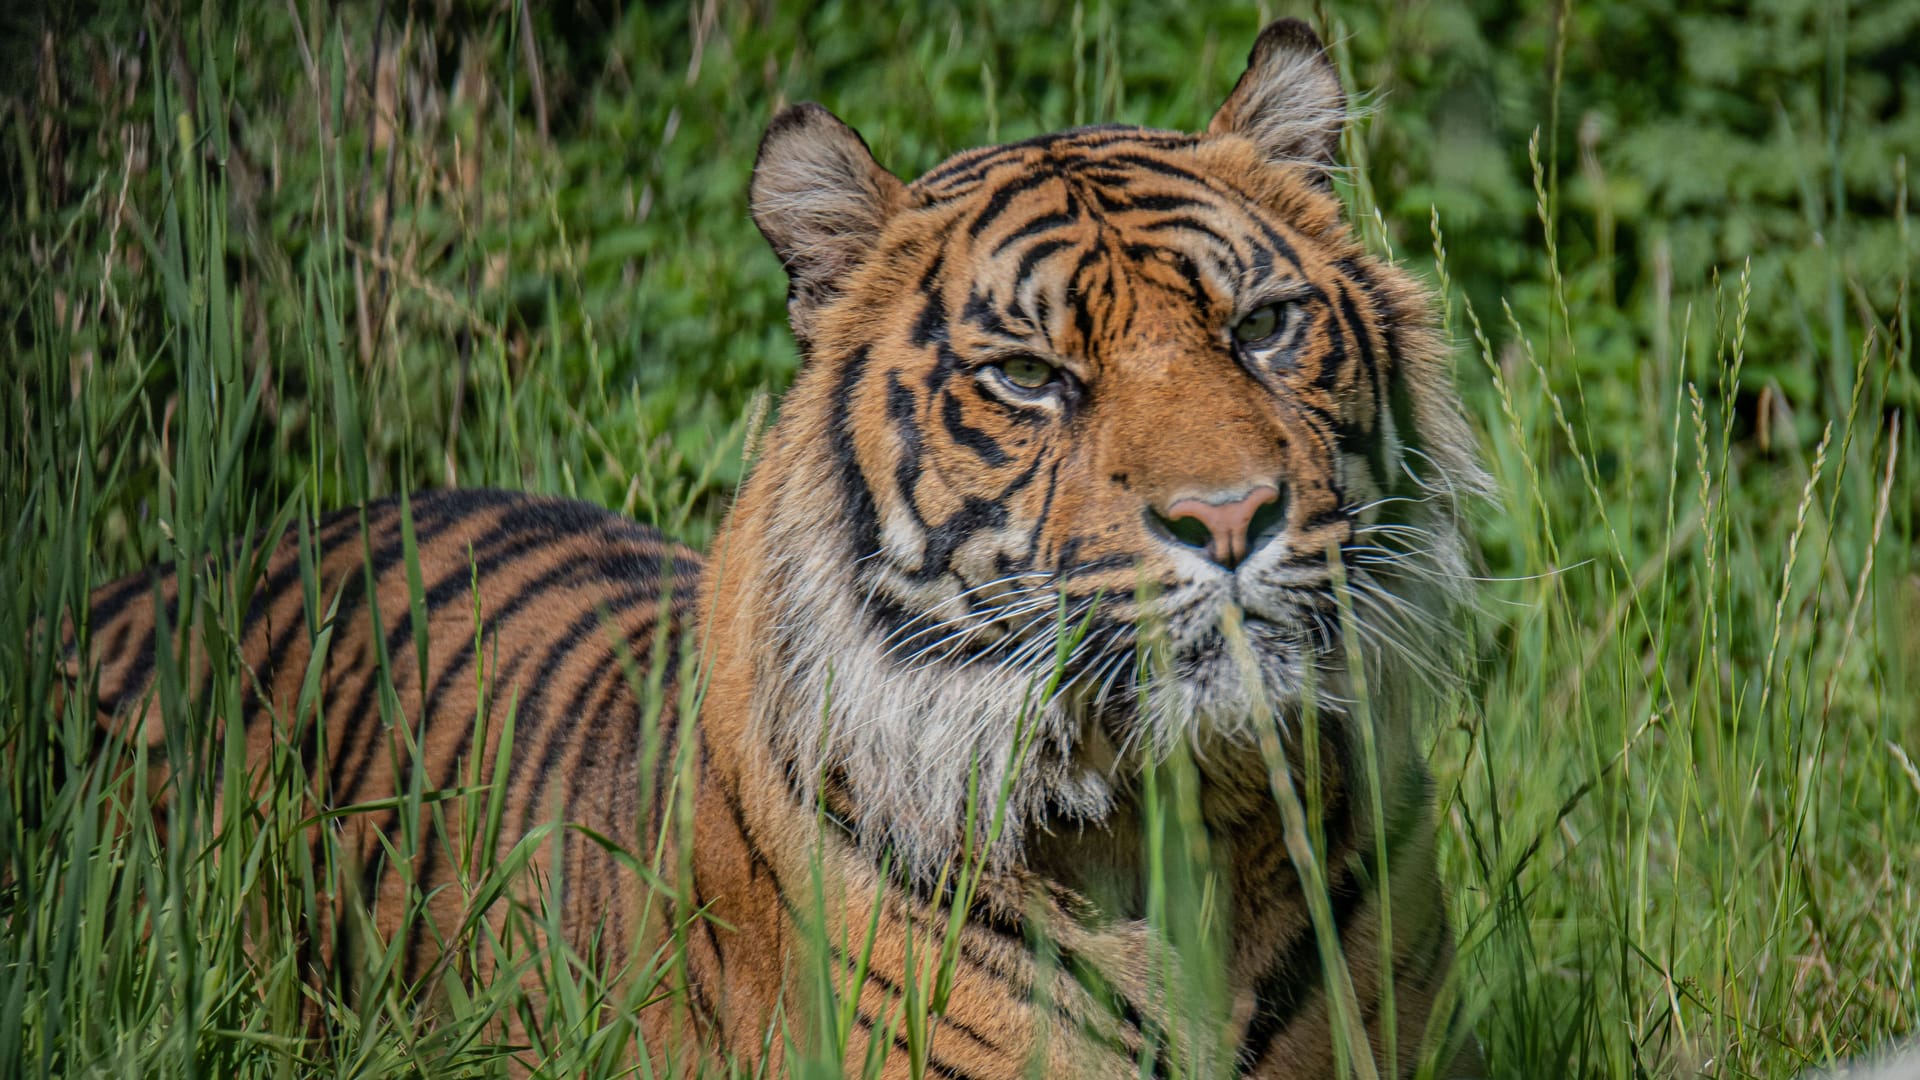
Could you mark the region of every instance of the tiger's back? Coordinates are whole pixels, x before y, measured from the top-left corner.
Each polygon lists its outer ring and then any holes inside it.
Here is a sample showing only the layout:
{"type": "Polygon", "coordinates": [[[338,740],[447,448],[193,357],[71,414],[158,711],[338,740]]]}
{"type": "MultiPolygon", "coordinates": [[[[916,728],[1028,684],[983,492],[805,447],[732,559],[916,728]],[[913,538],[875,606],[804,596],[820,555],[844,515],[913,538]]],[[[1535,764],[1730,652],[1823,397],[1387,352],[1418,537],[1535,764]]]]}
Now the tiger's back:
{"type": "MultiPolygon", "coordinates": [[[[340,815],[346,855],[359,870],[335,889],[370,904],[383,937],[408,927],[410,898],[430,896],[430,923],[410,927],[406,973],[417,977],[439,958],[438,946],[468,914],[463,870],[473,863],[464,798],[446,798],[476,775],[504,793],[497,859],[538,826],[561,817],[587,822],[625,851],[639,851],[663,813],[663,784],[643,784],[638,773],[649,753],[662,770],[670,756],[676,668],[701,566],[697,553],[625,518],[584,503],[497,491],[457,489],[388,499],[321,517],[309,552],[290,534],[272,551],[245,604],[236,643],[244,694],[237,717],[210,700],[199,703],[217,741],[229,722],[243,726],[251,789],[257,796],[277,747],[297,754],[310,785],[313,811],[340,815]],[[402,832],[420,837],[411,866],[395,866],[387,852],[401,849],[402,832]],[[409,793],[425,796],[418,819],[404,820],[409,793]],[[425,668],[421,666],[416,615],[424,615],[425,668]],[[312,707],[300,713],[304,686],[312,707]]],[[[74,676],[90,675],[101,723],[146,746],[154,794],[165,799],[169,723],[181,730],[187,718],[161,715],[155,668],[181,619],[178,576],[150,568],[96,589],[90,602],[90,662],[71,665],[74,676]]],[[[534,876],[550,879],[565,861],[563,917],[570,939],[594,926],[630,936],[636,917],[632,877],[602,848],[566,831],[530,852],[534,876]]],[[[208,666],[203,657],[188,668],[202,687],[208,666]]]]}

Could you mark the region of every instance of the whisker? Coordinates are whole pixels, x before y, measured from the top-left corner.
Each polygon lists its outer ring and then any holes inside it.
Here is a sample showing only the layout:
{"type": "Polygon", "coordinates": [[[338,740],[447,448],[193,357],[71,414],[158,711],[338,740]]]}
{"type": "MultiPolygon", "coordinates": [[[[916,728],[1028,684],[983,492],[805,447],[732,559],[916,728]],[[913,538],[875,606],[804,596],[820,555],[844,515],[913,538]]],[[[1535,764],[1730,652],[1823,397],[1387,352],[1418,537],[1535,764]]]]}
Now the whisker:
{"type": "MultiPolygon", "coordinates": [[[[1044,572],[1024,572],[1005,576],[987,581],[964,590],[947,599],[947,603],[966,599],[988,588],[1019,580],[1026,577],[1037,577],[1044,578],[1052,576],[1044,572]]],[[[1022,586],[1014,595],[1036,592],[1038,586],[1022,586]]],[[[910,622],[893,633],[897,634],[913,627],[914,623],[910,622]]]]}
{"type": "MultiPolygon", "coordinates": [[[[1018,640],[1040,621],[1045,618],[1052,605],[1042,601],[1035,601],[1017,611],[1010,613],[1011,617],[1027,616],[1026,621],[1007,632],[1005,640],[1018,640]]],[[[945,656],[922,659],[933,647],[927,647],[900,661],[910,670],[921,670],[945,656]]],[[[942,639],[942,643],[978,631],[985,624],[962,629],[942,639]]]]}
{"type": "MultiPolygon", "coordinates": [[[[1033,599],[1020,604],[1006,605],[985,611],[979,619],[968,617],[952,620],[940,625],[962,622],[967,624],[906,656],[898,658],[902,664],[912,667],[923,657],[949,643],[955,643],[954,648],[958,649],[958,643],[1002,620],[1024,614],[1037,607],[1049,607],[1049,603],[1043,599],[1033,599]]],[[[898,648],[910,645],[915,638],[909,638],[899,643],[898,648]]],[[[934,659],[946,659],[952,651],[934,659]]],[[[930,634],[937,627],[927,630],[930,634]]]]}
{"type": "Polygon", "coordinates": [[[1402,495],[1388,495],[1363,503],[1341,507],[1340,512],[1353,517],[1370,510],[1394,503],[1424,504],[1432,502],[1439,498],[1438,492],[1418,497],[1402,495]]]}
{"type": "Polygon", "coordinates": [[[983,626],[1001,617],[1010,609],[1031,603],[1048,604],[1052,602],[1051,597],[1033,595],[1030,589],[1011,594],[990,606],[969,610],[940,621],[929,623],[913,620],[892,632],[883,641],[889,651],[901,644],[937,631],[945,627],[968,621],[976,621],[983,626]]]}

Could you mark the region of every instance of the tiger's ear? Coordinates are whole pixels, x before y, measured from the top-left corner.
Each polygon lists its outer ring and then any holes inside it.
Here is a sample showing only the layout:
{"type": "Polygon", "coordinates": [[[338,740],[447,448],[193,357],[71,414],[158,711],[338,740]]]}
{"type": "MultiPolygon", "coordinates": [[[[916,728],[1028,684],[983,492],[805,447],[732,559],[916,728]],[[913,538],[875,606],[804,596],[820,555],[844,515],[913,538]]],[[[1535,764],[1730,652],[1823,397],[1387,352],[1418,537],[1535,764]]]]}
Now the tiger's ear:
{"type": "Polygon", "coordinates": [[[824,108],[809,102],[786,107],[773,119],[760,145],[751,183],[750,200],[753,219],[789,273],[789,317],[803,351],[810,345],[817,307],[832,297],[842,281],[874,247],[885,224],[905,200],[906,190],[901,181],[876,163],[862,137],[824,108]]]}
{"type": "Polygon", "coordinates": [[[1303,163],[1323,169],[1333,166],[1346,113],[1346,98],[1336,70],[1317,35],[1305,22],[1289,18],[1273,22],[1261,32],[1250,54],[1247,68],[1206,129],[1209,135],[1239,134],[1251,140],[1269,161],[1276,164],[1303,163]]]}

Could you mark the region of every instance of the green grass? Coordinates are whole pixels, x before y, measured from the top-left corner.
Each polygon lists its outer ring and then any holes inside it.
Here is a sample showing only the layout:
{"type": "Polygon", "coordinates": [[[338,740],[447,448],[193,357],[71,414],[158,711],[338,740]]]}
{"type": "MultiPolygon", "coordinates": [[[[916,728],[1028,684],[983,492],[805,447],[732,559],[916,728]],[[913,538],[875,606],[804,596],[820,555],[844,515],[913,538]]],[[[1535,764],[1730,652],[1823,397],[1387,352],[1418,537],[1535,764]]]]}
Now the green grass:
{"type": "MultiPolygon", "coordinates": [[[[704,543],[740,473],[747,436],[796,363],[782,324],[783,280],[745,215],[745,183],[759,129],[779,101],[818,97],[864,132],[881,160],[908,176],[965,146],[1101,119],[1197,128],[1232,83],[1259,16],[1170,5],[927,6],[910,17],[830,4],[805,14],[696,6],[609,16],[455,7],[444,21],[313,7],[147,19],[108,8],[15,49],[0,137],[7,163],[0,287],[7,336],[0,402],[0,747],[0,1075],[486,1075],[503,1067],[491,1018],[525,1007],[515,980],[438,984],[443,1022],[427,1027],[389,952],[355,928],[354,994],[302,984],[292,941],[317,922],[341,865],[300,842],[312,811],[292,761],[275,761],[262,801],[214,800],[213,770],[181,789],[161,831],[95,755],[84,701],[53,709],[56,650],[44,633],[96,583],[151,561],[189,570],[200,598],[178,640],[212,667],[202,692],[179,655],[159,668],[174,760],[235,752],[208,720],[239,700],[229,637],[257,575],[254,534],[305,536],[312,513],[414,486],[491,484],[582,496],[704,543]]],[[[1690,62],[1624,75],[1605,43],[1658,17],[1612,2],[1551,19],[1438,3],[1418,16],[1382,4],[1328,9],[1345,70],[1386,95],[1347,141],[1354,221],[1445,291],[1460,383],[1500,493],[1473,515],[1487,577],[1465,689],[1426,732],[1441,794],[1441,859],[1462,946],[1457,988],[1495,1076],[1778,1076],[1888,1044],[1920,1023],[1920,596],[1907,188],[1915,125],[1887,102],[1888,52],[1913,31],[1892,6],[1819,6],[1768,41],[1820,93],[1783,92],[1758,120],[1740,112],[1709,15],[1659,22],[1690,62]],[[1726,148],[1703,114],[1778,151],[1691,169],[1692,202],[1656,166],[1701,141],[1726,148]],[[1457,95],[1482,86],[1488,121],[1466,129],[1457,95]]],[[[626,1014],[677,957],[671,938],[626,988],[604,988],[571,955],[439,926],[465,956],[503,955],[537,973],[553,1007],[532,1051],[551,1075],[619,1075],[626,1014]]],[[[1194,897],[1173,762],[1156,900],[1171,926],[1194,897]]],[[[822,989],[823,1008],[778,1032],[810,1047],[793,1071],[830,1073],[851,1016],[822,989]]],[[[897,1019],[919,1041],[941,991],[940,943],[927,942],[927,978],[897,1019]]],[[[468,798],[486,822],[492,762],[474,762],[460,791],[407,793],[414,806],[468,798]]],[[[472,896],[508,883],[521,852],[462,867],[472,896]]]]}

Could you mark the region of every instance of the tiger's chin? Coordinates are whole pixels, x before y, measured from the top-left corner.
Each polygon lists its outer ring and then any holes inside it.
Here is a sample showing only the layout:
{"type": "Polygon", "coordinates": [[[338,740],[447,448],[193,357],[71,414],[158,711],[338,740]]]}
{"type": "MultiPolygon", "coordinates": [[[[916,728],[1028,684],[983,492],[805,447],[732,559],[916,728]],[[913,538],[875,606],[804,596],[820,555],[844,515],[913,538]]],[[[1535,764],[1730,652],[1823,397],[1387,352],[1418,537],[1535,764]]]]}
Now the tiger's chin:
{"type": "Polygon", "coordinates": [[[1242,583],[1219,581],[1189,586],[1168,595],[1147,617],[1139,637],[1146,643],[1143,668],[1149,672],[1131,702],[1139,734],[1163,754],[1182,740],[1204,753],[1215,748],[1249,747],[1261,731],[1277,723],[1287,725],[1306,713],[1339,714],[1350,701],[1344,656],[1333,630],[1338,617],[1304,594],[1249,589],[1242,583]]]}
{"type": "Polygon", "coordinates": [[[1308,707],[1334,706],[1337,698],[1328,692],[1341,675],[1339,668],[1315,643],[1304,638],[1296,628],[1230,611],[1220,624],[1173,654],[1162,694],[1170,700],[1152,712],[1154,722],[1184,728],[1193,736],[1238,741],[1253,738],[1263,725],[1284,721],[1308,707]]]}

